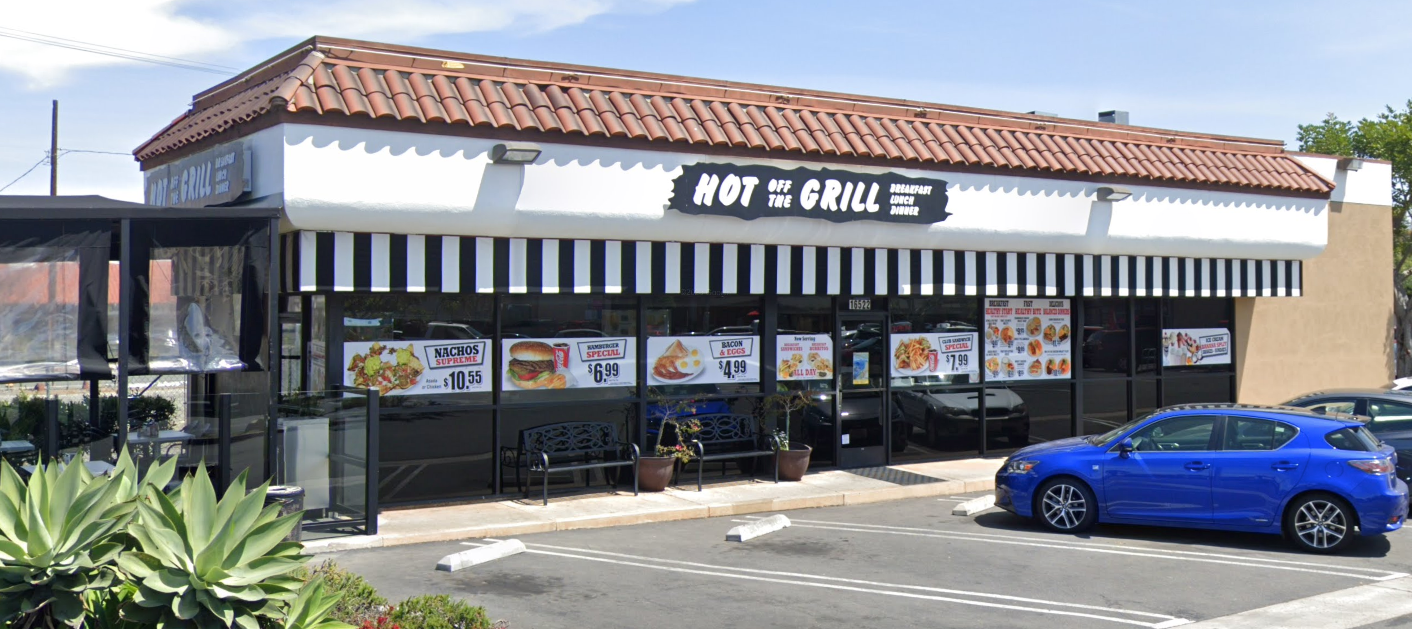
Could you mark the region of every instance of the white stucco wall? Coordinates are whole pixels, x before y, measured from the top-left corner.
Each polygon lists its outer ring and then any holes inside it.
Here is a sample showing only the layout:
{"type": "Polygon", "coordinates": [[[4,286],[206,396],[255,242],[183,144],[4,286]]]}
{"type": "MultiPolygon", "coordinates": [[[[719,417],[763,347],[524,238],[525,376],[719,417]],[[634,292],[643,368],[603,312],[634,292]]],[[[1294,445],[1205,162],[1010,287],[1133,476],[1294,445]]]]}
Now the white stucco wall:
{"type": "Polygon", "coordinates": [[[283,195],[292,229],[458,235],[624,239],[1057,252],[1286,259],[1308,259],[1321,252],[1327,241],[1327,201],[1300,198],[1129,185],[1133,197],[1113,203],[1095,201],[1096,183],[834,164],[829,167],[876,173],[888,170],[909,176],[947,180],[950,218],[932,225],[900,225],[865,220],[842,224],[804,218],[769,218],[746,221],[727,217],[693,216],[663,209],[681,165],[703,160],[762,164],[785,168],[820,168],[814,163],[540,143],[545,153],[529,166],[491,165],[487,153],[496,141],[445,136],[306,125],[283,125],[259,133],[251,148],[257,167],[256,191],[272,191],[263,162],[281,161],[283,195]],[[276,145],[267,133],[283,139],[276,145]]]}

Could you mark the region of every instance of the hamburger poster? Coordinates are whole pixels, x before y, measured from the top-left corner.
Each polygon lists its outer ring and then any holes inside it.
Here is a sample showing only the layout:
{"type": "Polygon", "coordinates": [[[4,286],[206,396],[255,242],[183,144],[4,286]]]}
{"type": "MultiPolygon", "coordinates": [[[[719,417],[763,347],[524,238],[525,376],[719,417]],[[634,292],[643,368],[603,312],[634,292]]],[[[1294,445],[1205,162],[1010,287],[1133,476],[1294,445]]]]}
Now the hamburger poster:
{"type": "Polygon", "coordinates": [[[677,337],[649,337],[647,341],[648,377],[649,384],[658,385],[731,383],[759,383],[759,336],[682,336],[677,337]]]}
{"type": "Polygon", "coordinates": [[[577,338],[505,339],[502,344],[504,390],[575,389],[636,385],[636,361],[635,338],[592,337],[594,338],[577,338]]]}
{"type": "Polygon", "coordinates": [[[490,342],[486,340],[434,341],[403,341],[352,342],[344,344],[344,357],[347,362],[344,371],[344,385],[357,388],[376,388],[383,396],[483,392],[491,390],[490,357],[490,342]]]}

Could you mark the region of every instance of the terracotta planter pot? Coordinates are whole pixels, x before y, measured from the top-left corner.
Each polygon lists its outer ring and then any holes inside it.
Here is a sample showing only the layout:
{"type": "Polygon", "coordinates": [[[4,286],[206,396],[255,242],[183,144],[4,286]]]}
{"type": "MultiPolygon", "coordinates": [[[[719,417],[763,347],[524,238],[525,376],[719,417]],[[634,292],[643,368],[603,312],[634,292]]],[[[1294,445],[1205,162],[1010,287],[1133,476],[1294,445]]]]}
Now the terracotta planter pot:
{"type": "Polygon", "coordinates": [[[639,491],[657,492],[664,491],[671,481],[673,475],[676,459],[672,457],[640,457],[639,462],[639,491]]]}
{"type": "Polygon", "coordinates": [[[810,446],[804,445],[791,445],[788,450],[782,450],[778,453],[779,461],[779,476],[781,480],[790,481],[800,481],[808,468],[812,450],[810,446]]]}

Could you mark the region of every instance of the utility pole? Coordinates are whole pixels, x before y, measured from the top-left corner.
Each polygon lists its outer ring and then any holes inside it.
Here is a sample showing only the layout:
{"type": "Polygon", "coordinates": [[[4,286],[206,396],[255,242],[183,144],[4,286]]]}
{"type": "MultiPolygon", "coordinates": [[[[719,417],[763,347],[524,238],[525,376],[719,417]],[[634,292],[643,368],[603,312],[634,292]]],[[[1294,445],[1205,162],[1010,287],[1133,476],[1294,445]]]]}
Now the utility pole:
{"type": "Polygon", "coordinates": [[[51,146],[49,155],[50,163],[50,196],[57,196],[58,172],[58,133],[59,111],[58,101],[53,99],[52,104],[51,139],[51,146]]]}

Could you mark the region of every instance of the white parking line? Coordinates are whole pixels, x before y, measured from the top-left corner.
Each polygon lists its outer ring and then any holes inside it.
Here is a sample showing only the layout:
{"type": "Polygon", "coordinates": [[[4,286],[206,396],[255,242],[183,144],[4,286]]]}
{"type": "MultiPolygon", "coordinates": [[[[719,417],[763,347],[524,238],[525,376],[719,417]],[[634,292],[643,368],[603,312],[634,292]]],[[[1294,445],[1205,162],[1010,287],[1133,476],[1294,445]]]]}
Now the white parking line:
{"type": "Polygon", "coordinates": [[[1382,581],[1408,576],[1404,573],[1375,569],[1212,553],[1122,546],[1118,545],[994,534],[841,522],[802,520],[792,520],[794,527],[923,537],[1071,550],[1163,559],[1188,561],[1257,568],[1292,571],[1382,581]]]}
{"type": "MultiPolygon", "coordinates": [[[[1161,614],[1005,595],[912,585],[888,583],[797,573],[741,568],[543,544],[529,544],[526,553],[538,554],[674,572],[840,590],[1045,614],[1078,617],[1158,629],[1164,629],[1189,624],[1190,620],[1161,614]],[[1149,618],[1155,621],[1139,620],[1132,617],[1149,618]],[[1005,603],[971,599],[992,599],[1005,603]],[[1031,606],[1042,605],[1051,608],[1031,606]],[[968,599],[955,596],[973,597],[968,599]]],[[[461,542],[465,545],[482,545],[475,542],[461,542]]]]}

